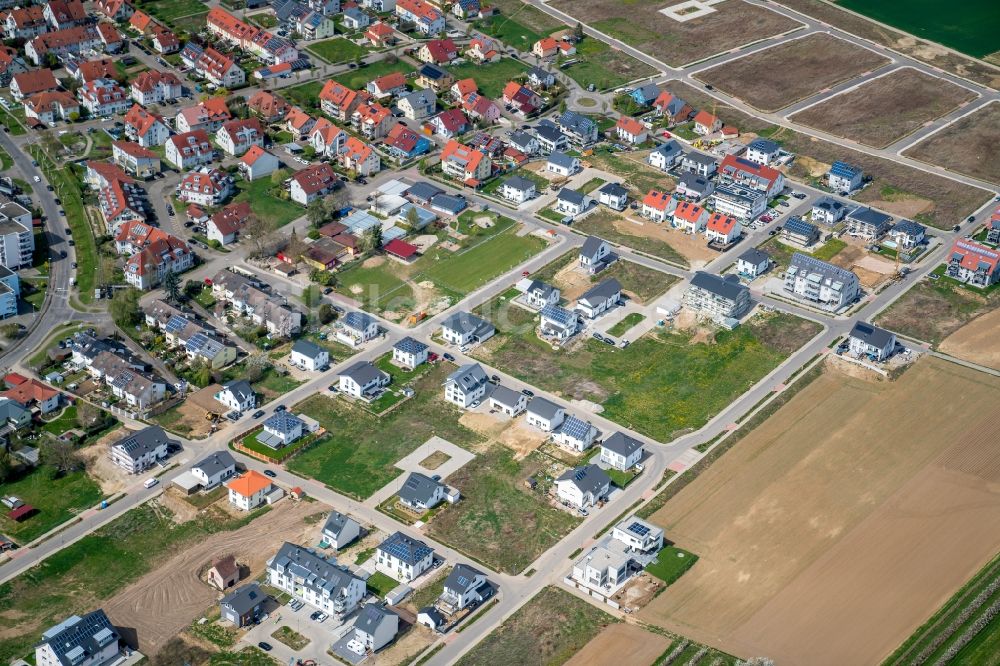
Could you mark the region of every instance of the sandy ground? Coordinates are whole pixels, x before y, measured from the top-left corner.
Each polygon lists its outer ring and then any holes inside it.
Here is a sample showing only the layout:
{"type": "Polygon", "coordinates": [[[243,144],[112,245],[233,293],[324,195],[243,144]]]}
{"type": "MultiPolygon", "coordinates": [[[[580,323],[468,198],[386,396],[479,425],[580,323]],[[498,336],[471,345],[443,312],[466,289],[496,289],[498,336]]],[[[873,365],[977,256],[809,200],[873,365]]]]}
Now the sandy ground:
{"type": "Polygon", "coordinates": [[[558,271],[553,278],[553,286],[557,287],[561,290],[563,299],[570,302],[575,300],[586,291],[593,286],[587,274],[583,271],[579,269],[577,262],[573,261],[558,271]]]}
{"type": "Polygon", "coordinates": [[[996,401],[1000,379],[932,358],[924,358],[894,382],[871,383],[827,371],[653,516],[673,542],[702,556],[697,565],[640,613],[642,619],[742,656],[767,655],[780,664],[863,664],[880,662],[1000,548],[1000,411],[996,401]]]}
{"type": "Polygon", "coordinates": [[[978,317],[959,329],[944,340],[939,347],[942,352],[989,367],[1000,369],[1000,337],[998,333],[1000,329],[1000,309],[996,309],[978,317]]]}
{"type": "Polygon", "coordinates": [[[647,605],[665,585],[663,581],[643,571],[632,579],[612,598],[624,608],[639,609],[647,605]]]}
{"type": "Polygon", "coordinates": [[[189,624],[220,597],[218,591],[199,580],[198,573],[208,561],[222,554],[232,554],[250,566],[252,578],[262,571],[266,561],[284,541],[297,541],[313,528],[302,521],[303,517],[329,508],[319,503],[295,503],[284,499],[268,513],[236,531],[217,533],[170,559],[105,603],[104,608],[115,624],[134,628],[137,633],[140,651],[154,655],[163,644],[189,624]]]}
{"type": "Polygon", "coordinates": [[[688,260],[693,270],[699,268],[718,257],[719,253],[708,248],[705,242],[704,236],[687,234],[672,228],[667,224],[658,224],[645,220],[637,215],[631,215],[626,218],[616,221],[614,226],[624,233],[635,235],[639,234],[647,237],[661,240],[669,245],[688,260]]]}
{"type": "Polygon", "coordinates": [[[838,266],[852,270],[858,277],[863,287],[869,290],[876,288],[884,282],[895,270],[894,264],[887,260],[870,255],[861,246],[857,245],[860,241],[846,237],[843,239],[850,244],[832,258],[831,263],[838,266]]]}
{"type": "Polygon", "coordinates": [[[83,459],[89,476],[99,484],[103,493],[107,495],[112,495],[122,491],[131,483],[132,479],[119,467],[112,462],[109,457],[109,449],[110,445],[125,436],[130,431],[121,427],[107,434],[93,444],[78,451],[79,457],[83,459]]]}
{"type": "Polygon", "coordinates": [[[399,638],[387,648],[377,653],[377,657],[373,663],[379,666],[396,664],[401,665],[410,663],[436,639],[437,635],[429,629],[414,622],[413,626],[409,628],[403,636],[399,638]]]}
{"type": "Polygon", "coordinates": [[[646,631],[634,624],[616,623],[608,626],[589,642],[567,662],[568,666],[646,666],[653,663],[669,647],[670,642],[666,637],[646,631]]]}
{"type": "Polygon", "coordinates": [[[934,202],[925,198],[913,196],[907,196],[889,200],[878,199],[864,202],[872,207],[880,209],[899,217],[912,219],[921,213],[930,212],[934,207],[934,202]]]}
{"type": "MultiPolygon", "coordinates": [[[[489,439],[497,441],[513,451],[516,459],[522,459],[537,448],[548,439],[548,435],[525,424],[524,419],[511,420],[507,418],[482,412],[466,412],[460,418],[459,423],[483,435],[489,439]]],[[[489,447],[487,442],[484,447],[489,447]]]]}

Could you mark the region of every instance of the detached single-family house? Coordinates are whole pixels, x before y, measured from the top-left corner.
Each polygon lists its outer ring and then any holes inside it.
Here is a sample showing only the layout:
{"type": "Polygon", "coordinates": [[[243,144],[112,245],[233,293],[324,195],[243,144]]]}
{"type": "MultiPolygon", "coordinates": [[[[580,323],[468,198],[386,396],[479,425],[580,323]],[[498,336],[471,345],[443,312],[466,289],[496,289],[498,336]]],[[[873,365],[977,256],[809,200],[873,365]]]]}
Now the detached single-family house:
{"type": "Polygon", "coordinates": [[[342,549],[356,540],[361,535],[361,525],[352,518],[337,511],[332,511],[324,524],[321,535],[324,541],[336,550],[342,549]]]}
{"type": "Polygon", "coordinates": [[[564,341],[574,336],[580,330],[580,315],[574,310],[570,310],[554,304],[542,306],[539,317],[538,336],[544,339],[559,341],[564,341]]]}
{"type": "Polygon", "coordinates": [[[487,374],[478,363],[462,365],[449,375],[444,386],[444,396],[446,400],[462,408],[466,408],[482,400],[485,395],[488,382],[487,374]]]}
{"type": "Polygon", "coordinates": [[[442,593],[438,599],[438,604],[447,612],[452,614],[467,607],[474,602],[481,602],[493,594],[493,590],[484,573],[468,565],[459,563],[454,566],[444,583],[442,593]]]}
{"type": "Polygon", "coordinates": [[[544,398],[536,397],[532,398],[528,405],[526,415],[526,423],[544,432],[552,432],[562,424],[565,419],[565,409],[561,406],[554,403],[544,398]]]}
{"type": "Polygon", "coordinates": [[[547,160],[546,170],[551,173],[554,173],[560,176],[569,177],[576,173],[580,170],[581,166],[579,158],[571,156],[559,151],[555,151],[550,154],[547,160]]]}
{"type": "Polygon", "coordinates": [[[660,144],[649,153],[648,162],[653,167],[666,171],[672,169],[680,162],[683,155],[683,151],[678,143],[672,139],[664,143],[660,144]]]}
{"type": "Polygon", "coordinates": [[[386,607],[375,603],[368,603],[361,608],[353,626],[353,634],[347,645],[347,649],[360,656],[364,656],[379,651],[395,639],[399,626],[399,615],[386,607]]]}
{"type": "Polygon", "coordinates": [[[359,361],[341,373],[339,377],[339,390],[345,394],[357,398],[365,399],[375,397],[379,390],[389,385],[391,378],[389,374],[381,370],[369,361],[359,361]]]}
{"type": "Polygon", "coordinates": [[[766,272],[770,266],[770,257],[766,252],[756,248],[750,248],[742,253],[738,258],[736,267],[738,274],[752,280],[766,272]]]}
{"type": "Polygon", "coordinates": [[[41,640],[35,647],[33,653],[34,663],[40,666],[103,666],[125,660],[122,636],[101,608],[81,616],[75,614],[71,616],[42,633],[41,640]]]}
{"type": "Polygon", "coordinates": [[[561,446],[575,451],[582,452],[589,448],[593,443],[598,434],[598,429],[589,422],[569,414],[553,434],[553,440],[561,446]]]}
{"type": "Polygon", "coordinates": [[[377,319],[366,313],[355,311],[350,311],[342,318],[342,332],[354,345],[361,344],[377,337],[380,330],[377,319]]]}
{"type": "Polygon", "coordinates": [[[863,182],[863,172],[861,168],[853,166],[841,161],[836,161],[831,166],[827,174],[827,185],[832,191],[846,195],[848,195],[860,188],[863,182]]]}
{"type": "Polygon", "coordinates": [[[431,567],[433,563],[433,549],[423,542],[397,531],[380,544],[376,550],[375,563],[376,569],[402,583],[408,583],[414,580],[431,567]]]}
{"type": "Polygon", "coordinates": [[[537,141],[538,149],[543,153],[552,153],[557,151],[562,152],[568,149],[569,143],[567,136],[555,125],[547,120],[542,120],[534,131],[534,135],[537,141]]]}
{"type": "Polygon", "coordinates": [[[214,398],[229,409],[241,412],[246,412],[256,407],[256,395],[250,383],[246,380],[232,380],[223,385],[222,389],[215,394],[214,398]]]}
{"type": "Polygon", "coordinates": [[[428,361],[428,346],[425,344],[409,336],[408,336],[397,342],[393,347],[393,362],[400,366],[411,370],[428,361]]]}
{"type": "Polygon", "coordinates": [[[591,274],[596,273],[602,270],[608,265],[614,261],[615,255],[611,252],[611,247],[606,241],[595,236],[588,236],[582,247],[578,258],[580,267],[584,268],[591,274]]]}
{"type": "Polygon", "coordinates": [[[701,110],[694,116],[694,133],[704,136],[712,134],[720,130],[722,126],[722,122],[719,118],[705,110],[701,110]]]}
{"type": "Polygon", "coordinates": [[[820,238],[821,234],[819,229],[816,225],[806,222],[799,217],[793,216],[787,220],[783,226],[781,233],[781,239],[785,242],[803,248],[807,248],[815,244],[820,238]]]}
{"type": "Polygon", "coordinates": [[[220,613],[221,619],[229,622],[238,628],[253,625],[260,619],[264,612],[264,603],[268,598],[255,581],[235,590],[221,599],[220,603],[220,613]]]}
{"type": "Polygon", "coordinates": [[[258,145],[253,145],[240,158],[237,165],[244,178],[251,181],[268,176],[279,168],[280,164],[278,158],[258,145]]]}
{"type": "Polygon", "coordinates": [[[846,216],[848,210],[847,205],[838,200],[828,196],[823,196],[814,202],[811,211],[810,220],[815,223],[821,223],[830,226],[834,225],[846,216]]]}
{"type": "Polygon", "coordinates": [[[407,119],[414,120],[421,120],[429,117],[434,114],[436,107],[436,95],[432,89],[425,88],[402,96],[397,102],[397,106],[407,119]]]}
{"type": "Polygon", "coordinates": [[[517,416],[526,410],[528,401],[527,396],[523,393],[498,384],[491,394],[489,400],[489,404],[490,408],[512,418],[517,416]]]}
{"type": "Polygon", "coordinates": [[[278,449],[287,446],[301,438],[307,429],[306,423],[298,417],[286,411],[275,413],[264,422],[263,429],[256,437],[257,441],[273,449],[278,449]]]}
{"type": "Polygon", "coordinates": [[[589,319],[594,319],[615,306],[621,301],[621,285],[616,278],[608,278],[593,287],[580,296],[575,307],[580,312],[589,319]]]}
{"type": "Polygon", "coordinates": [[[621,432],[617,431],[601,443],[601,462],[617,469],[624,471],[630,469],[641,461],[644,451],[642,442],[621,432]]]}
{"type": "Polygon", "coordinates": [[[706,177],[693,173],[687,172],[681,174],[675,192],[678,196],[694,202],[698,202],[713,194],[715,190],[713,182],[706,177]]]}
{"type": "Polygon", "coordinates": [[[328,350],[308,340],[300,339],[294,343],[290,353],[290,363],[303,369],[311,371],[319,371],[329,366],[329,354],[328,350]]]}
{"type": "Polygon", "coordinates": [[[446,500],[447,490],[445,485],[419,472],[411,472],[398,492],[398,496],[401,503],[417,512],[421,512],[431,509],[446,500]]]}
{"type": "Polygon", "coordinates": [[[776,142],[766,139],[758,138],[751,142],[747,147],[745,155],[746,159],[761,165],[769,165],[776,160],[780,152],[780,146],[776,142]]]}
{"type": "Polygon", "coordinates": [[[686,172],[693,173],[707,178],[712,176],[718,169],[718,165],[713,157],[695,151],[691,151],[681,156],[681,169],[686,172]]]}
{"type": "Polygon", "coordinates": [[[559,212],[565,215],[574,217],[583,213],[589,208],[593,201],[590,197],[576,190],[567,187],[563,187],[558,194],[555,204],[554,209],[559,212]]]}
{"type": "Polygon", "coordinates": [[[739,239],[742,234],[742,225],[736,218],[717,212],[713,212],[706,223],[705,234],[709,242],[721,246],[727,246],[739,239]]]}
{"type": "Polygon", "coordinates": [[[708,211],[704,208],[696,204],[686,201],[679,203],[673,211],[673,226],[691,234],[696,234],[704,231],[709,217],[708,211]]]}
{"type": "Polygon", "coordinates": [[[179,444],[168,437],[161,426],[149,426],[119,440],[110,446],[110,455],[112,462],[131,474],[140,474],[168,456],[170,444],[179,444]]]}
{"type": "Polygon", "coordinates": [[[623,543],[634,551],[642,553],[655,553],[662,549],[664,540],[664,530],[636,516],[632,515],[619,522],[612,530],[612,538],[623,543]]]}
{"type": "Polygon", "coordinates": [[[878,362],[886,361],[892,354],[896,345],[896,337],[892,332],[858,320],[850,333],[848,341],[850,352],[858,357],[867,356],[878,362]]]}
{"type": "Polygon", "coordinates": [[[202,490],[211,490],[236,474],[236,461],[228,451],[220,450],[212,453],[191,467],[190,473],[200,483],[202,490]]]}
{"type": "Polygon", "coordinates": [[[442,336],[446,342],[463,346],[473,343],[480,343],[492,337],[496,331],[494,326],[489,322],[468,312],[461,311],[448,316],[441,324],[441,330],[442,336]]]}
{"type": "Polygon", "coordinates": [[[580,509],[595,505],[600,499],[607,496],[610,491],[611,479],[601,468],[594,464],[589,464],[569,470],[555,480],[558,498],[580,509]]]}
{"type": "Polygon", "coordinates": [[[858,206],[848,214],[846,220],[846,229],[848,234],[868,240],[877,240],[886,234],[891,227],[892,217],[868,207],[858,206]]]}
{"type": "Polygon", "coordinates": [[[537,188],[535,182],[517,175],[512,175],[501,185],[500,194],[506,200],[519,204],[529,200],[537,196],[537,188]]]}
{"type": "Polygon", "coordinates": [[[926,233],[926,228],[918,223],[908,220],[900,220],[894,224],[889,232],[888,237],[897,249],[909,250],[923,243],[926,233]]]}
{"type": "Polygon", "coordinates": [[[531,280],[528,284],[524,291],[523,302],[533,308],[540,309],[548,305],[554,305],[558,304],[561,294],[559,289],[542,281],[536,280],[531,280]]]}
{"type": "MultiPolygon", "coordinates": [[[[511,134],[508,140],[508,145],[524,155],[529,157],[537,153],[540,149],[540,144],[538,139],[534,136],[523,130],[517,130],[511,134]]],[[[563,136],[560,132],[558,136],[563,136]]]]}
{"type": "Polygon", "coordinates": [[[629,191],[619,183],[607,183],[598,190],[598,199],[599,203],[617,211],[622,211],[626,208],[628,201],[627,195],[629,191]]]}
{"type": "Polygon", "coordinates": [[[618,121],[615,127],[615,133],[618,139],[634,145],[642,144],[649,138],[648,131],[644,124],[640,121],[627,116],[621,116],[618,121]]]}

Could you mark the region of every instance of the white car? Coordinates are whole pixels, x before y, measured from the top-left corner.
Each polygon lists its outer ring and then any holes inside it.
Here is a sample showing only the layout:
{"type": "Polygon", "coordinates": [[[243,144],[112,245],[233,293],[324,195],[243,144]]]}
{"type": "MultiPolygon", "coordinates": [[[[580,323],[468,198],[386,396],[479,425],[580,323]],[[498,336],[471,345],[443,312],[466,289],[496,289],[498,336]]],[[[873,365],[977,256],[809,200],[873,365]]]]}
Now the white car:
{"type": "Polygon", "coordinates": [[[40,177],[36,175],[36,176],[33,177],[34,182],[36,182],[36,183],[41,181],[40,177]]]}
{"type": "Polygon", "coordinates": [[[146,489],[151,488],[157,485],[159,482],[157,478],[151,478],[146,480],[143,485],[146,489]]]}

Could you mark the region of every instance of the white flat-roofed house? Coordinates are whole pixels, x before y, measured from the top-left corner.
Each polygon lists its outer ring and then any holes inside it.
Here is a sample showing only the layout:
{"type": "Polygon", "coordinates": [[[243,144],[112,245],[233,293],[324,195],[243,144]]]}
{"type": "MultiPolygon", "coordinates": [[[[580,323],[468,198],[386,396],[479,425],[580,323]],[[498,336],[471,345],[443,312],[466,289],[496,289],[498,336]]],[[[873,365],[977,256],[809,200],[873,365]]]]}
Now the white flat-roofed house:
{"type": "Polygon", "coordinates": [[[601,462],[617,469],[624,471],[630,469],[641,461],[644,451],[643,443],[619,431],[601,443],[601,462]]]}
{"type": "Polygon", "coordinates": [[[625,545],[612,539],[605,545],[598,545],[591,548],[574,563],[572,577],[577,583],[603,594],[609,594],[616,590],[628,580],[631,562],[631,558],[625,551],[625,545]]]}
{"type": "Polygon", "coordinates": [[[565,419],[565,409],[562,407],[544,398],[538,397],[533,397],[529,403],[527,409],[526,422],[530,425],[544,432],[552,432],[560,426],[565,419]]]}
{"type": "Polygon", "coordinates": [[[620,522],[612,529],[612,538],[621,542],[634,551],[645,553],[655,553],[663,547],[664,533],[662,529],[632,514],[620,522]]]}

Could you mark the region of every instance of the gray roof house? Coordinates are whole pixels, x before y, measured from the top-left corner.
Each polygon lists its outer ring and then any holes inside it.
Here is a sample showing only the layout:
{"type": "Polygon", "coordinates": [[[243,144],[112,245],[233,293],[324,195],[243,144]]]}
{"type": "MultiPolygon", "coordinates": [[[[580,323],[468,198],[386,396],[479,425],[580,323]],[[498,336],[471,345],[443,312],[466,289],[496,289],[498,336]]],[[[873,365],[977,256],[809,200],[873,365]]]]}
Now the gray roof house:
{"type": "Polygon", "coordinates": [[[550,170],[554,170],[550,167],[555,166],[571,175],[578,167],[579,163],[579,159],[569,155],[560,151],[555,151],[548,156],[547,160],[550,170]]]}
{"type": "Polygon", "coordinates": [[[565,408],[544,398],[536,396],[532,398],[528,405],[526,417],[526,422],[530,425],[539,429],[545,432],[552,432],[561,425],[565,418],[565,408]]]}
{"type": "Polygon", "coordinates": [[[705,176],[690,172],[685,172],[680,175],[677,188],[677,193],[691,199],[699,200],[711,195],[715,188],[713,183],[705,176]]]}
{"type": "Polygon", "coordinates": [[[353,611],[365,593],[365,584],[334,560],[326,558],[311,549],[285,541],[280,549],[267,563],[269,584],[293,595],[322,610],[342,615],[353,611]]]}
{"type": "Polygon", "coordinates": [[[558,303],[561,293],[559,289],[542,281],[536,280],[531,280],[524,292],[524,301],[529,305],[536,308],[540,308],[546,305],[558,303]]]}
{"type": "Polygon", "coordinates": [[[233,456],[226,450],[222,450],[213,452],[191,467],[191,471],[206,489],[213,487],[235,473],[236,467],[236,462],[233,456]]]}
{"type": "Polygon", "coordinates": [[[478,363],[474,363],[461,366],[449,375],[445,383],[445,399],[461,407],[468,407],[485,397],[488,380],[486,373],[478,363]]]}
{"type": "Polygon", "coordinates": [[[554,84],[555,80],[554,74],[538,66],[533,66],[528,72],[528,81],[533,85],[540,86],[544,88],[554,84]]]}
{"type": "Polygon", "coordinates": [[[308,369],[319,369],[321,366],[329,363],[329,354],[328,350],[313,342],[305,339],[297,339],[293,345],[291,351],[291,355],[293,362],[297,360],[304,363],[308,369]]]}
{"type": "Polygon", "coordinates": [[[161,426],[149,426],[111,444],[111,459],[118,465],[130,473],[139,473],[150,467],[159,460],[167,456],[169,445],[180,443],[169,438],[161,426]]]}
{"type": "Polygon", "coordinates": [[[539,322],[539,333],[540,337],[558,340],[567,340],[577,333],[580,327],[580,315],[574,310],[570,310],[554,304],[548,304],[541,308],[539,322]]]}
{"type": "Polygon", "coordinates": [[[497,409],[507,415],[512,417],[516,416],[525,410],[527,405],[527,395],[502,385],[497,385],[492,392],[489,399],[491,408],[497,409]]]}
{"type": "Polygon", "coordinates": [[[770,255],[766,252],[757,248],[750,248],[741,253],[737,260],[737,272],[742,275],[750,279],[754,279],[766,271],[770,265],[770,255]]]}
{"type": "Polygon", "coordinates": [[[220,610],[221,618],[232,623],[237,627],[243,627],[253,624],[258,620],[267,597],[256,582],[252,582],[237,589],[224,597],[220,602],[220,610]]]}
{"type": "Polygon", "coordinates": [[[430,568],[433,562],[433,549],[424,542],[397,531],[382,542],[376,549],[376,569],[403,583],[407,583],[413,580],[430,568]]]}
{"type": "Polygon", "coordinates": [[[559,212],[572,216],[578,215],[584,212],[589,206],[592,200],[586,195],[573,189],[564,186],[558,193],[556,201],[555,209],[559,212]]]}
{"type": "Polygon", "coordinates": [[[579,508],[583,508],[594,504],[610,492],[611,480],[607,473],[595,464],[589,464],[569,470],[556,479],[557,494],[559,498],[579,508]]]}
{"type": "Polygon", "coordinates": [[[447,342],[461,345],[465,345],[471,342],[482,342],[492,337],[495,333],[495,327],[489,322],[468,312],[461,311],[451,315],[441,322],[442,335],[447,342]]]}
{"type": "Polygon", "coordinates": [[[613,435],[602,442],[600,458],[601,462],[615,468],[623,470],[629,469],[641,460],[644,450],[644,446],[642,442],[617,430],[613,435]]]}
{"type": "Polygon", "coordinates": [[[443,589],[438,601],[440,606],[449,613],[453,613],[466,607],[473,602],[480,602],[493,595],[492,585],[487,581],[485,573],[468,565],[460,563],[454,566],[444,582],[443,589]]]}
{"type": "Polygon", "coordinates": [[[598,199],[600,203],[618,211],[624,210],[627,204],[627,198],[628,190],[619,183],[607,183],[598,190],[598,199]]]}
{"type": "Polygon", "coordinates": [[[892,217],[868,207],[858,206],[847,215],[847,230],[849,234],[871,240],[881,238],[891,227],[892,217]]]}
{"type": "Polygon", "coordinates": [[[612,253],[610,245],[602,239],[596,236],[588,236],[580,250],[579,259],[579,263],[582,268],[586,268],[591,274],[596,273],[602,270],[616,260],[617,256],[612,253]]]}
{"type": "Polygon", "coordinates": [[[396,613],[383,606],[373,603],[369,603],[364,606],[359,613],[354,625],[354,637],[347,646],[359,654],[364,654],[368,651],[375,652],[381,649],[393,641],[398,631],[399,617],[396,613]]]}
{"type": "Polygon", "coordinates": [[[684,296],[684,303],[700,314],[717,319],[722,318],[738,319],[749,310],[752,303],[750,291],[748,287],[740,283],[739,277],[735,275],[720,276],[703,271],[697,271],[692,278],[690,285],[684,296]]]}
{"type": "Polygon", "coordinates": [[[419,472],[412,472],[403,484],[398,493],[400,501],[405,505],[417,511],[424,511],[440,504],[445,498],[446,488],[443,484],[419,472]]]}
{"type": "Polygon", "coordinates": [[[814,202],[811,209],[811,221],[818,222],[828,225],[832,225],[840,221],[847,214],[848,208],[844,203],[830,196],[823,196],[814,202]]]}
{"type": "Polygon", "coordinates": [[[560,128],[570,139],[573,143],[581,145],[586,145],[597,140],[598,130],[597,124],[593,120],[582,114],[572,111],[566,111],[559,116],[558,124],[560,128]]]}
{"type": "Polygon", "coordinates": [[[37,664],[59,664],[63,666],[76,666],[82,664],[97,666],[110,663],[116,660],[121,651],[119,647],[120,635],[103,610],[99,609],[81,616],[73,615],[45,631],[40,642],[35,646],[35,660],[37,664]]]}
{"type": "Polygon", "coordinates": [[[504,181],[500,189],[500,193],[503,198],[516,203],[521,203],[536,196],[537,192],[537,187],[535,182],[517,175],[513,175],[504,181]]]}
{"type": "Polygon", "coordinates": [[[649,164],[654,167],[663,170],[667,170],[671,168],[680,161],[683,155],[683,150],[677,142],[672,139],[659,145],[651,151],[648,160],[649,164]]]}
{"type": "Polygon", "coordinates": [[[550,152],[565,148],[568,144],[568,139],[556,126],[544,123],[539,123],[534,130],[536,138],[542,149],[550,152]]]}
{"type": "Polygon", "coordinates": [[[894,351],[896,344],[896,336],[891,332],[859,320],[850,332],[848,342],[850,351],[858,356],[869,356],[880,362],[886,360],[894,351]]]}
{"type": "Polygon", "coordinates": [[[360,536],[361,528],[360,524],[351,517],[336,511],[332,511],[324,524],[322,531],[323,538],[336,549],[341,549],[348,545],[360,536]]]}
{"type": "Polygon", "coordinates": [[[262,429],[256,436],[257,441],[272,448],[276,449],[286,446],[301,437],[306,427],[305,422],[296,416],[286,411],[273,414],[265,421],[262,429]]]}
{"type": "Polygon", "coordinates": [[[377,319],[366,313],[358,311],[351,311],[344,316],[342,323],[344,327],[353,331],[362,332],[369,328],[373,325],[377,325],[377,319]]]}
{"type": "Polygon", "coordinates": [[[718,167],[716,160],[712,157],[695,151],[690,151],[683,156],[681,160],[682,169],[686,171],[707,177],[711,176],[717,171],[718,167]]]}
{"type": "Polygon", "coordinates": [[[861,286],[857,275],[850,271],[801,253],[796,253],[792,256],[789,268],[785,272],[783,289],[799,298],[813,302],[830,311],[835,311],[853,302],[861,296],[861,286]]]}
{"type": "Polygon", "coordinates": [[[223,387],[215,396],[216,400],[227,407],[239,411],[243,411],[253,408],[256,404],[256,395],[252,387],[248,381],[243,379],[226,382],[223,387]]]}
{"type": "Polygon", "coordinates": [[[445,191],[439,187],[425,181],[419,181],[407,190],[406,196],[419,203],[428,204],[433,197],[445,191]]]}
{"type": "Polygon", "coordinates": [[[538,141],[534,136],[523,130],[519,130],[512,133],[508,140],[509,145],[525,155],[533,155],[538,149],[538,141]]]}
{"type": "Polygon", "coordinates": [[[580,296],[575,308],[588,318],[593,319],[610,309],[620,302],[622,289],[620,282],[615,278],[609,278],[599,283],[580,296]]]}
{"type": "Polygon", "coordinates": [[[339,374],[339,389],[352,397],[363,398],[369,396],[381,388],[388,385],[391,379],[390,375],[377,367],[369,361],[359,361],[339,374]]]}

